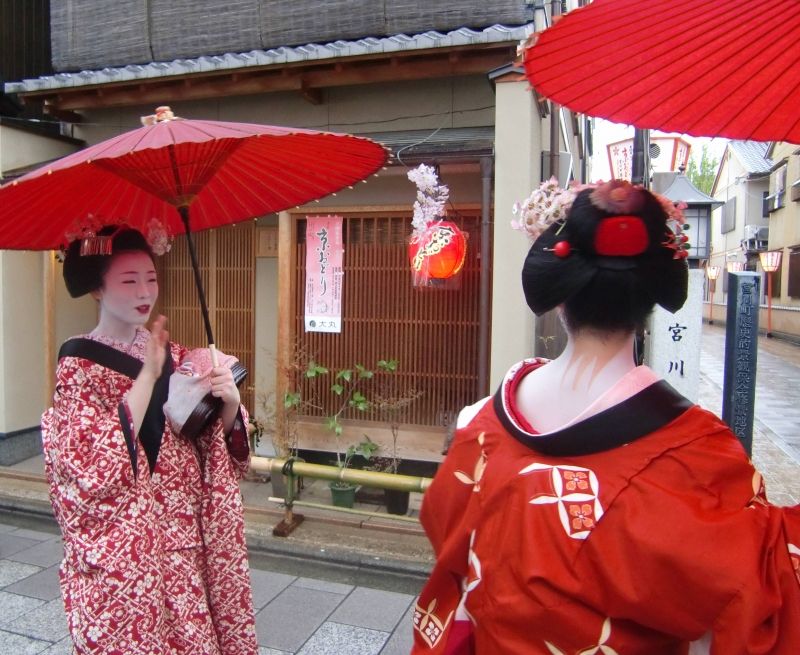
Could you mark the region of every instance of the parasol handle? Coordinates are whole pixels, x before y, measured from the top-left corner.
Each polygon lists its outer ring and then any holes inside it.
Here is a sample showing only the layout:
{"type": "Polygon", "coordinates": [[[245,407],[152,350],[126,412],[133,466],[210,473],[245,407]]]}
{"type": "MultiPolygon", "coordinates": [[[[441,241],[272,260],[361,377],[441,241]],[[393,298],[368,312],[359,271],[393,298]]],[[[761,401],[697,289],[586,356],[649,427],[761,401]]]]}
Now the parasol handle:
{"type": "Polygon", "coordinates": [[[185,230],[192,267],[201,308],[202,315],[208,343],[214,365],[216,366],[216,350],[214,344],[214,340],[207,303],[205,295],[195,247],[191,234],[189,222],[189,208],[186,206],[181,206],[177,208],[181,217],[185,230]]]}
{"type": "Polygon", "coordinates": [[[208,347],[210,354],[213,368],[219,367],[218,356],[218,352],[214,343],[208,343],[208,347]]]}

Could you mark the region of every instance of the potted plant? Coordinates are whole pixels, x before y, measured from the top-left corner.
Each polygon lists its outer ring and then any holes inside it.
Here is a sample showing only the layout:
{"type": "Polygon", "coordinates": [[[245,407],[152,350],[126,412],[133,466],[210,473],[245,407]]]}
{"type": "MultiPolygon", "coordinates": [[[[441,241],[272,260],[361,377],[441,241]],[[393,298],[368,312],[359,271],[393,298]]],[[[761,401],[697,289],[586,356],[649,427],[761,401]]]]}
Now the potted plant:
{"type": "MultiPolygon", "coordinates": [[[[336,450],[336,465],[343,469],[348,467],[353,455],[359,455],[370,461],[378,446],[367,437],[359,444],[350,446],[346,452],[342,451],[340,441],[343,430],[341,419],[344,412],[349,409],[365,412],[373,408],[373,404],[365,394],[365,384],[374,378],[375,372],[357,363],[353,368],[342,369],[334,373],[333,382],[330,386],[330,391],[338,399],[334,406],[334,411],[326,416],[325,427],[335,436],[336,450]]],[[[305,377],[312,378],[329,374],[329,369],[311,360],[306,368],[305,377]]],[[[382,360],[377,361],[376,370],[383,373],[394,373],[397,368],[396,360],[382,360]]],[[[354,497],[356,486],[339,481],[330,484],[332,492],[345,490],[354,497]]],[[[393,471],[396,471],[397,459],[395,442],[393,466],[393,471]]]]}
{"type": "MultiPolygon", "coordinates": [[[[342,470],[346,470],[352,463],[354,457],[358,457],[362,458],[369,464],[374,454],[378,449],[378,445],[373,442],[365,435],[363,440],[359,443],[349,445],[340,461],[339,465],[342,470]]],[[[344,481],[332,481],[330,485],[332,497],[332,502],[334,506],[352,508],[354,504],[357,485],[344,481]]]]}

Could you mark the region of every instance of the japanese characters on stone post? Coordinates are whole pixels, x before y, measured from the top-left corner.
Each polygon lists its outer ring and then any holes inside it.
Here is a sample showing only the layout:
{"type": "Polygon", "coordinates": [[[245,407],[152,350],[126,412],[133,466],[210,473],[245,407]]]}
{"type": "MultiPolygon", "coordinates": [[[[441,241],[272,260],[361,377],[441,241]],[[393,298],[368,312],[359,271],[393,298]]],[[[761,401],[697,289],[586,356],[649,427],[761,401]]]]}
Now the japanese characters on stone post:
{"type": "Polygon", "coordinates": [[[683,395],[694,402],[698,401],[699,385],[702,321],[702,298],[704,279],[704,271],[697,269],[689,270],[689,281],[687,299],[682,309],[673,314],[657,305],[650,320],[646,342],[646,363],[683,395]]]}
{"type": "Polygon", "coordinates": [[[752,437],[754,417],[755,385],[757,364],[758,330],[760,290],[760,275],[752,272],[735,272],[730,274],[726,320],[726,339],[724,369],[722,409],[722,418],[742,443],[747,453],[752,454],[752,437]]]}

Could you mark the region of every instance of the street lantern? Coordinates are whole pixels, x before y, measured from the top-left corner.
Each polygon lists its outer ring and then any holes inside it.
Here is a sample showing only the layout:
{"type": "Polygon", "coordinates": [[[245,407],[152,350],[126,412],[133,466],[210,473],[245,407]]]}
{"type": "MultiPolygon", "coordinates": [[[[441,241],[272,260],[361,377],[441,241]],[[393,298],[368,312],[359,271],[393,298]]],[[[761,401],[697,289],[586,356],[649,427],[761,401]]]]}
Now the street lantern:
{"type": "Polygon", "coordinates": [[[652,190],[677,203],[684,203],[683,214],[688,227],[684,227],[684,232],[689,238],[688,256],[690,267],[700,268],[700,261],[710,259],[711,249],[711,212],[723,203],[700,190],[690,181],[681,168],[679,172],[653,172],[652,190]]]}
{"type": "Polygon", "coordinates": [[[715,265],[712,266],[706,265],[706,272],[709,282],[709,302],[708,321],[709,325],[713,325],[713,298],[715,290],[716,282],[719,276],[721,270],[720,267],[715,265]]]}
{"type": "Polygon", "coordinates": [[[740,261],[732,260],[727,262],[726,263],[726,268],[728,273],[737,272],[743,271],[745,267],[745,263],[740,261]]]}
{"type": "Polygon", "coordinates": [[[772,274],[778,270],[781,263],[782,251],[779,250],[775,251],[767,251],[759,253],[759,256],[762,268],[767,274],[768,287],[767,290],[768,316],[766,336],[772,338],[772,332],[771,314],[772,304],[772,274]]]}

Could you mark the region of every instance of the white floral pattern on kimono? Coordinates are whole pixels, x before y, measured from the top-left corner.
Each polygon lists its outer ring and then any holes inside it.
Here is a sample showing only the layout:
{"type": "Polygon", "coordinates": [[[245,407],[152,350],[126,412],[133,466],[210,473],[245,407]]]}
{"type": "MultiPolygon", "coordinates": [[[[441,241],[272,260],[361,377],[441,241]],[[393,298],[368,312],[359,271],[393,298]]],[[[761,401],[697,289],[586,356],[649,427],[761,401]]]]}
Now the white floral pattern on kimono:
{"type": "MultiPolygon", "coordinates": [[[[238,479],[247,468],[249,458],[237,459],[229,454],[221,422],[217,420],[194,444],[165,427],[155,469],[151,476],[143,446],[135,436],[137,466],[134,472],[118,410],[133,381],[128,377],[83,358],[68,356],[59,361],[54,404],[42,417],[44,455],[52,505],[63,535],[65,555],[60,570],[61,589],[71,634],[77,654],[130,655],[255,655],[257,648],[238,479]]],[[[142,360],[149,333],[140,328],[131,347],[98,339],[142,360]]],[[[171,355],[177,367],[186,349],[173,343],[171,355]]]]}

